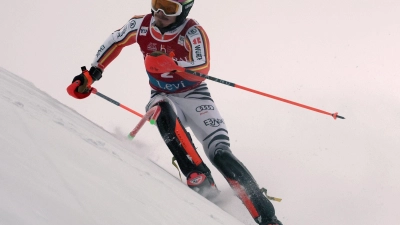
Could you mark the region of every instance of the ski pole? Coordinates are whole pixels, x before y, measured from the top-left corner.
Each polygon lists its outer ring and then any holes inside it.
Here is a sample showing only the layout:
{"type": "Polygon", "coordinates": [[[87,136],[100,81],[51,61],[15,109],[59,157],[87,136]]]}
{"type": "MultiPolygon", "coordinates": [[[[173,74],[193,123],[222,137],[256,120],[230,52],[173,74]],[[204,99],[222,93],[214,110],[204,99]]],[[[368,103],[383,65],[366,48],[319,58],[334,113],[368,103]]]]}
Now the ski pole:
{"type": "Polygon", "coordinates": [[[332,116],[335,120],[336,118],[345,119],[344,117],[338,115],[338,113],[331,113],[315,108],[302,104],[282,98],[269,94],[249,88],[240,85],[227,81],[214,77],[207,75],[194,71],[188,69],[182,68],[187,73],[200,77],[214,81],[223,84],[241,89],[247,91],[267,97],[284,102],[297,106],[310,110],[324,114],[332,116]]]}
{"type": "MultiPolygon", "coordinates": [[[[141,117],[141,119],[134,129],[129,133],[128,138],[132,140],[136,135],[142,127],[147,120],[153,125],[155,124],[158,117],[160,115],[161,109],[158,105],[153,107],[149,110],[147,111],[145,115],[143,115],[128,107],[109,97],[99,92],[96,88],[89,86],[89,92],[78,97],[74,90],[80,85],[80,82],[81,81],[77,80],[71,84],[67,87],[67,90],[68,94],[74,97],[80,99],[78,98],[86,97],[92,93],[97,95],[102,98],[128,111],[140,117],[141,117]]],[[[88,72],[85,67],[81,67],[83,73],[88,72]]],[[[86,75],[89,76],[91,75],[86,75]]]]}
{"type": "Polygon", "coordinates": [[[143,118],[143,115],[128,107],[109,97],[97,91],[97,89],[92,87],[91,89],[91,93],[95,94],[104,99],[124,109],[138,116],[143,118]]]}
{"type": "Polygon", "coordinates": [[[161,107],[157,105],[155,106],[154,106],[146,112],[146,113],[135,127],[129,134],[128,137],[131,141],[134,138],[145,123],[145,122],[149,120],[150,122],[150,124],[154,125],[155,123],[155,122],[160,114],[161,110],[161,107]]]}
{"type": "Polygon", "coordinates": [[[179,72],[185,72],[195,76],[201,77],[210,80],[226,85],[233,87],[234,87],[247,91],[267,97],[287,103],[300,107],[317,112],[332,116],[336,121],[336,118],[345,119],[343,116],[339,116],[337,112],[333,113],[331,113],[312,107],[292,101],[272,95],[246,87],[227,81],[214,77],[205,74],[190,70],[180,66],[176,65],[174,69],[179,72]]]}
{"type": "Polygon", "coordinates": [[[155,124],[157,119],[160,114],[161,110],[161,108],[157,105],[148,110],[145,115],[143,115],[131,109],[109,97],[97,91],[97,89],[92,87],[91,89],[91,93],[95,94],[108,101],[140,117],[142,118],[132,131],[128,134],[128,137],[131,141],[135,137],[145,123],[147,121],[148,121],[153,125],[155,124]]]}
{"type": "Polygon", "coordinates": [[[161,110],[161,108],[157,105],[148,110],[145,115],[143,115],[133,110],[103,94],[97,91],[97,89],[92,87],[91,89],[91,93],[95,94],[108,101],[140,117],[142,118],[132,131],[128,134],[128,138],[131,140],[135,137],[146,121],[148,121],[153,125],[155,124],[157,119],[160,114],[161,110]]]}
{"type": "Polygon", "coordinates": [[[187,69],[176,64],[171,62],[174,55],[173,53],[169,53],[171,54],[168,56],[164,54],[154,55],[155,56],[150,55],[146,56],[145,61],[146,68],[149,72],[160,73],[160,71],[168,71],[185,72],[189,74],[207,79],[226,85],[237,88],[257,94],[277,100],[291,104],[297,106],[310,110],[324,114],[332,116],[335,120],[336,118],[345,119],[345,118],[337,114],[339,113],[331,113],[299,103],[282,98],[269,94],[249,88],[227,81],[214,77],[201,73],[187,69]]]}
{"type": "Polygon", "coordinates": [[[82,73],[86,78],[88,81],[88,87],[89,91],[85,93],[77,93],[75,92],[76,88],[80,85],[81,81],[79,80],[74,81],[74,82],[67,87],[67,90],[68,94],[75,98],[79,99],[84,98],[88,96],[92,93],[97,95],[106,100],[130,112],[140,117],[143,117],[143,115],[118,102],[111,98],[97,91],[97,89],[93,87],[90,86],[93,82],[92,78],[85,66],[81,66],[82,73]]]}
{"type": "Polygon", "coordinates": [[[140,117],[142,118],[132,131],[128,134],[128,137],[131,141],[135,137],[146,121],[150,121],[150,124],[154,125],[161,111],[161,109],[158,105],[153,107],[149,110],[147,111],[145,115],[143,115],[137,112],[107,96],[97,91],[97,89],[92,87],[91,89],[91,93],[95,94],[108,101],[140,117]]]}

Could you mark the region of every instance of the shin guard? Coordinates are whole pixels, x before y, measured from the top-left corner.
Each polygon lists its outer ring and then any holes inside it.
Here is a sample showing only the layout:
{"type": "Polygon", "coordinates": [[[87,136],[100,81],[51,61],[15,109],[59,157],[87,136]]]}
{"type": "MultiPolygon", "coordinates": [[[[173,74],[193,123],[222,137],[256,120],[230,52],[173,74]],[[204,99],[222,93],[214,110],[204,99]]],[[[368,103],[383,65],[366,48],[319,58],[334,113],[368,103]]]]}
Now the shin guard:
{"type": "Polygon", "coordinates": [[[179,119],[174,111],[167,101],[158,103],[161,108],[161,112],[157,120],[157,126],[162,137],[164,141],[177,161],[180,168],[183,173],[187,178],[192,171],[198,171],[204,173],[210,173],[209,169],[203,162],[201,158],[195,148],[192,142],[189,134],[182,125],[179,119]]]}

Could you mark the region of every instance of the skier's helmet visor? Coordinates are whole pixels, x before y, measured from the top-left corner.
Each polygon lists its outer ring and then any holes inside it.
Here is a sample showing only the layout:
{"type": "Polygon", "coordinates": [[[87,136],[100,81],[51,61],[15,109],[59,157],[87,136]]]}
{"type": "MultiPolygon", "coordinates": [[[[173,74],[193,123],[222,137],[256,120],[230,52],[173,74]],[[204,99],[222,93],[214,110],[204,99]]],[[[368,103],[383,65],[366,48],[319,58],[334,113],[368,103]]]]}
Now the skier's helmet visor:
{"type": "Polygon", "coordinates": [[[179,16],[182,12],[182,5],[178,2],[177,2],[170,0],[152,0],[151,3],[152,10],[156,13],[157,12],[161,10],[166,16],[179,16]]]}

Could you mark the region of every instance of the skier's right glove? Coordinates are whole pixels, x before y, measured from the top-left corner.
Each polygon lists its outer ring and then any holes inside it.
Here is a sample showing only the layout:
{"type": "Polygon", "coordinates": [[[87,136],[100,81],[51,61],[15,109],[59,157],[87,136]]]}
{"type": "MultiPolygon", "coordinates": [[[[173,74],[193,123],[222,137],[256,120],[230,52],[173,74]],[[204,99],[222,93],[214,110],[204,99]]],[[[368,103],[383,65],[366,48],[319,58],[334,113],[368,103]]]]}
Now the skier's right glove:
{"type": "Polygon", "coordinates": [[[85,67],[82,67],[82,73],[74,77],[74,78],[71,85],[67,88],[68,93],[73,97],[78,99],[82,99],[87,97],[90,95],[91,91],[91,86],[93,82],[99,80],[102,76],[102,70],[98,68],[92,66],[88,72],[85,67]]]}
{"type": "Polygon", "coordinates": [[[145,67],[148,72],[155,73],[163,73],[175,71],[184,71],[184,68],[178,66],[176,60],[175,62],[173,58],[174,54],[172,51],[168,56],[165,52],[156,51],[146,56],[145,61],[145,67]]]}

